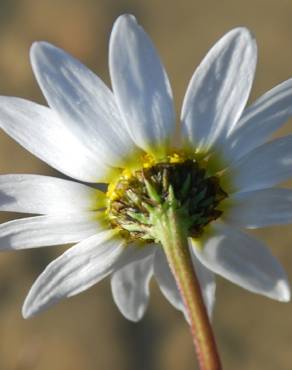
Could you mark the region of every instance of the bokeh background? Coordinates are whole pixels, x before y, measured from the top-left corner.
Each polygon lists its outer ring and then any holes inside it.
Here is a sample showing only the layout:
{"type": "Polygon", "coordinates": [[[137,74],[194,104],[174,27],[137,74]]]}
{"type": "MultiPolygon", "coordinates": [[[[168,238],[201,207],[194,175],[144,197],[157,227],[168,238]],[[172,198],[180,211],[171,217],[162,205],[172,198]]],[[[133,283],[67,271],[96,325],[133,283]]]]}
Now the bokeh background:
{"type": "MultiPolygon", "coordinates": [[[[268,89],[292,76],[292,0],[247,0],[243,1],[229,0],[146,0],[0,0],[0,86],[2,95],[18,96],[45,103],[29,66],[28,50],[34,40],[47,40],[65,49],[81,60],[109,83],[107,64],[108,42],[112,23],[119,14],[127,12],[135,14],[153,39],[167,68],[173,88],[178,112],[180,108],[185,89],[194,69],[206,52],[218,38],[231,28],[240,25],[247,25],[255,33],[259,47],[259,62],[251,101],[268,89]]],[[[47,263],[62,251],[64,246],[11,253],[2,253],[0,259],[0,370],[165,370],[195,370],[197,366],[190,335],[182,316],[167,303],[153,282],[150,306],[143,321],[138,324],[129,323],[120,315],[112,301],[108,280],[80,295],[64,302],[38,317],[27,321],[22,319],[20,311],[23,300],[31,284],[47,263]]],[[[218,277],[217,301],[213,322],[225,369],[234,370],[292,370],[292,304],[281,304],[247,292],[218,277]]],[[[0,137],[0,173],[31,173],[60,175],[24,150],[1,132],[0,137]]],[[[292,232],[290,226],[260,230],[254,233],[267,242],[286,269],[292,282],[292,232]]],[[[291,121],[277,135],[292,133],[291,121]]],[[[1,215],[2,222],[15,215],[1,215]]]]}

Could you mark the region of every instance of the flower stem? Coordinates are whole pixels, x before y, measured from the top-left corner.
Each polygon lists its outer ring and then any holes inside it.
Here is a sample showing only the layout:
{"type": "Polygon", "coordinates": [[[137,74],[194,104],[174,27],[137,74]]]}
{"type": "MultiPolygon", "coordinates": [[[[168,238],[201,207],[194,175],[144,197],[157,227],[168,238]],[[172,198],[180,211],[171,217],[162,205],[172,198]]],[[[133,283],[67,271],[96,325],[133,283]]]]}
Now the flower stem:
{"type": "Polygon", "coordinates": [[[194,270],[191,259],[187,237],[187,232],[183,222],[184,217],[180,215],[180,210],[170,206],[163,210],[156,218],[155,228],[157,237],[161,243],[165,253],[171,270],[181,295],[189,317],[191,331],[200,367],[201,370],[220,370],[222,369],[214,337],[205,306],[197,276],[194,270]]]}

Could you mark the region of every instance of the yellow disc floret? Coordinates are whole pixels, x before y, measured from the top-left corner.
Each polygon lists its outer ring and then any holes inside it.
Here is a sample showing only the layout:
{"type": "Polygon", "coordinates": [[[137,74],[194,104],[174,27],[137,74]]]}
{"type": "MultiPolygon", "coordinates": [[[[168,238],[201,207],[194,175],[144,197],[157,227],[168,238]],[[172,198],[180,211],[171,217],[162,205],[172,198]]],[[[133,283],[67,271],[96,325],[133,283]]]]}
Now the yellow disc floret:
{"type": "Polygon", "coordinates": [[[158,207],[170,207],[170,198],[172,204],[183,216],[188,235],[192,237],[197,237],[201,235],[205,226],[220,216],[223,212],[217,208],[220,202],[227,197],[227,193],[221,188],[218,177],[209,175],[206,169],[200,165],[198,159],[181,152],[174,152],[158,162],[150,155],[143,156],[140,167],[130,167],[125,169],[110,183],[107,193],[107,217],[112,227],[117,228],[128,238],[132,240],[155,240],[153,233],[153,210],[158,207]]]}

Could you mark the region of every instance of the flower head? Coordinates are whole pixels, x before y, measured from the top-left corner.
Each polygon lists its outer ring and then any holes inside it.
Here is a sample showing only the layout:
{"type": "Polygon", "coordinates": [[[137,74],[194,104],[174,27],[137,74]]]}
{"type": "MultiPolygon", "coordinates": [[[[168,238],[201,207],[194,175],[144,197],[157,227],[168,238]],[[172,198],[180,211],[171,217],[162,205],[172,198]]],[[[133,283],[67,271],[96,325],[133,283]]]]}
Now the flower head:
{"type": "Polygon", "coordinates": [[[111,284],[114,300],[125,317],[136,322],[143,316],[149,299],[149,280],[154,276],[163,294],[177,309],[186,312],[157,235],[157,219],[169,204],[179,212],[188,241],[193,264],[199,278],[203,295],[209,314],[212,310],[215,291],[214,272],[249,290],[282,301],[289,300],[290,294],[285,272],[263,243],[244,232],[240,228],[255,228],[292,222],[292,191],[274,186],[291,177],[292,163],[291,136],[269,141],[272,134],[290,117],[292,106],[292,79],[282,83],[245,108],[253,81],[256,63],[256,42],[247,29],[237,28],[229,32],[215,44],[194,73],[186,93],[178,126],[176,122],[171,88],[165,71],[151,41],[132,16],[123,15],[115,22],[110,41],[109,64],[113,92],[91,71],[60,49],[44,42],[35,43],[31,50],[32,67],[49,107],[42,106],[19,98],[0,97],[0,125],[4,131],[33,154],[74,180],[69,180],[37,175],[1,175],[0,180],[0,210],[39,214],[0,225],[0,246],[2,250],[28,248],[70,243],[77,243],[49,265],[32,286],[23,307],[23,317],[30,317],[60,300],[83,291],[111,274],[111,284]],[[98,191],[93,183],[108,183],[106,192],[98,191]]]}

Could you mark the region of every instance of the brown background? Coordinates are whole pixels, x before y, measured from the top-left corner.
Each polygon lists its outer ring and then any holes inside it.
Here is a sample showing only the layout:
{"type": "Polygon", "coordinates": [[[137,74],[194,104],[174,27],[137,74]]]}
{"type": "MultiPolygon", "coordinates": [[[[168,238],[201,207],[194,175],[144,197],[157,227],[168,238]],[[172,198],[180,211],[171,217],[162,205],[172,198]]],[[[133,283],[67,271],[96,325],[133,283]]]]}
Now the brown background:
{"type": "MultiPolygon", "coordinates": [[[[121,13],[130,12],[135,14],[153,39],[167,68],[173,86],[178,112],[187,83],[194,69],[210,46],[223,34],[234,26],[246,25],[255,33],[259,47],[259,61],[256,79],[251,100],[276,84],[292,76],[292,0],[250,0],[243,1],[229,0],[181,1],[94,0],[0,0],[0,82],[1,94],[19,96],[40,102],[44,102],[31,71],[28,56],[29,47],[34,40],[47,40],[62,47],[80,59],[108,82],[107,57],[107,45],[113,20],[121,13]]],[[[22,302],[32,282],[50,260],[61,251],[54,247],[46,249],[0,254],[0,370],[186,370],[196,370],[196,362],[188,329],[181,315],[166,303],[153,282],[150,306],[144,320],[138,324],[128,323],[118,312],[112,301],[108,280],[85,293],[64,302],[38,317],[27,321],[23,320],[20,313],[22,302]]],[[[224,364],[224,369],[235,370],[292,370],[292,305],[279,303],[254,295],[218,278],[217,302],[214,319],[215,330],[224,364]]],[[[25,173],[56,174],[55,172],[22,149],[1,132],[0,139],[0,173],[25,173]]],[[[270,228],[255,233],[269,244],[292,278],[292,235],[291,226],[270,228]]],[[[292,132],[289,123],[279,134],[292,132]]],[[[10,216],[4,215],[2,221],[10,216]]]]}

